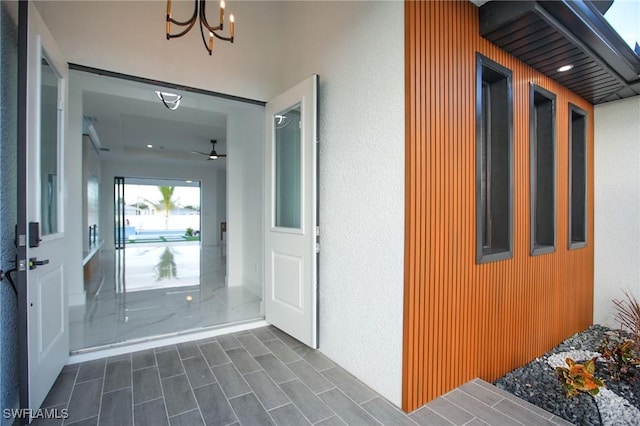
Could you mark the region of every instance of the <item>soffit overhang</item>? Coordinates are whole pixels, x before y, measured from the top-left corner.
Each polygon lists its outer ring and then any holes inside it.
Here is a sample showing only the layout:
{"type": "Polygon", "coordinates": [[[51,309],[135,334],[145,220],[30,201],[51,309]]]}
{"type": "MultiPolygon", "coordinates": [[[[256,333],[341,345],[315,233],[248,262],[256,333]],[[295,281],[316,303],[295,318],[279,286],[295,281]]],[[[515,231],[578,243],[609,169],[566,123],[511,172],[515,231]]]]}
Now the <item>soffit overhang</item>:
{"type": "Polygon", "coordinates": [[[593,104],[597,104],[640,95],[640,58],[622,39],[602,16],[603,2],[573,1],[528,1],[494,1],[486,3],[479,7],[480,32],[482,36],[532,67],[573,91],[593,104]],[[563,73],[556,71],[559,67],[572,63],[573,69],[563,73]]]}

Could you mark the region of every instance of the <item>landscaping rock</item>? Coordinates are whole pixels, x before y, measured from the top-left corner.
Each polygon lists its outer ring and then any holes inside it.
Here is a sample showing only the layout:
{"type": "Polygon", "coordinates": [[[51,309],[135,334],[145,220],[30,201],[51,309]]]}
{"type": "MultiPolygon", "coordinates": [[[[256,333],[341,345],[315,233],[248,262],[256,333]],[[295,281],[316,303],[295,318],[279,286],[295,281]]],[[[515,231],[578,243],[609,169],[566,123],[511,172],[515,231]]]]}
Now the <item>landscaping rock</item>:
{"type": "Polygon", "coordinates": [[[610,363],[601,359],[596,362],[595,376],[605,381],[606,388],[597,396],[598,405],[591,396],[581,393],[571,398],[567,397],[564,389],[556,377],[555,365],[566,365],[563,360],[568,356],[577,361],[593,358],[605,338],[618,332],[602,326],[594,325],[566,340],[544,355],[498,379],[494,384],[498,387],[507,391],[576,425],[640,425],[640,378],[637,371],[633,370],[629,376],[618,379],[613,377],[613,370],[610,363]]]}

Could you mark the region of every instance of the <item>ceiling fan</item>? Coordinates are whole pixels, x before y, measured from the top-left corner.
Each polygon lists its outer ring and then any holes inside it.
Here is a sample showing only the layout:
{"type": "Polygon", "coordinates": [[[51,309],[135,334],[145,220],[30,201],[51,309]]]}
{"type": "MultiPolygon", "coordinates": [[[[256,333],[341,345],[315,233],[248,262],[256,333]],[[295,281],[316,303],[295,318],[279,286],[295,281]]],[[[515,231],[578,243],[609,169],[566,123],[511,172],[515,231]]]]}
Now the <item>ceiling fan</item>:
{"type": "Polygon", "coordinates": [[[206,153],[198,151],[193,151],[195,150],[189,151],[193,154],[196,154],[203,155],[207,157],[207,161],[225,157],[228,155],[224,154],[218,154],[215,149],[215,145],[217,142],[217,140],[211,140],[209,141],[213,144],[212,149],[210,153],[206,153]]]}

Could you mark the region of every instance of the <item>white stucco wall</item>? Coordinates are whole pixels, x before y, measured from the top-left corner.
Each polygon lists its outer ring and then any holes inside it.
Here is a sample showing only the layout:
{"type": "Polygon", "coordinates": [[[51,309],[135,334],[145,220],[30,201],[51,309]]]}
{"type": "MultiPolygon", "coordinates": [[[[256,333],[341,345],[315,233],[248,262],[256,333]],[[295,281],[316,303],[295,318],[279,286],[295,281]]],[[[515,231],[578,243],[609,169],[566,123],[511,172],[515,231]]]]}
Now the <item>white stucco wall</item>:
{"type": "Polygon", "coordinates": [[[640,301],[640,96],[628,99],[595,106],[595,271],[594,322],[615,327],[620,325],[614,320],[615,310],[611,299],[623,299],[625,290],[640,301]]]}
{"type": "Polygon", "coordinates": [[[320,75],[319,133],[320,185],[320,350],[397,405],[401,404],[404,224],[404,61],[403,2],[297,2],[286,5],[284,28],[286,36],[282,48],[285,53],[283,70],[284,88],[292,86],[313,73],[320,75]]]}

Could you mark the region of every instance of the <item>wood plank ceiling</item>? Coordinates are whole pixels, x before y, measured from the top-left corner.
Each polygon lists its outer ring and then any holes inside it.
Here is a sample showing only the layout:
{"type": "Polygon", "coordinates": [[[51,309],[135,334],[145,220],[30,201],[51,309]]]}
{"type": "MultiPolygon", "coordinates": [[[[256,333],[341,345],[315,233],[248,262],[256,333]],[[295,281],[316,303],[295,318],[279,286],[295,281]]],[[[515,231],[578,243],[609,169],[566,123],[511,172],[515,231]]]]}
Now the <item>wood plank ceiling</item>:
{"type": "Polygon", "coordinates": [[[595,4],[587,1],[494,1],[483,4],[479,9],[480,34],[487,39],[532,67],[573,91],[593,104],[601,103],[640,95],[640,57],[633,52],[605,20],[595,4]],[[568,72],[559,72],[558,68],[570,64],[574,67],[568,72]]]}

